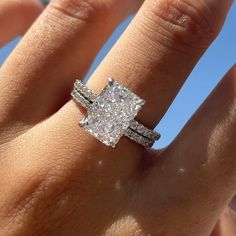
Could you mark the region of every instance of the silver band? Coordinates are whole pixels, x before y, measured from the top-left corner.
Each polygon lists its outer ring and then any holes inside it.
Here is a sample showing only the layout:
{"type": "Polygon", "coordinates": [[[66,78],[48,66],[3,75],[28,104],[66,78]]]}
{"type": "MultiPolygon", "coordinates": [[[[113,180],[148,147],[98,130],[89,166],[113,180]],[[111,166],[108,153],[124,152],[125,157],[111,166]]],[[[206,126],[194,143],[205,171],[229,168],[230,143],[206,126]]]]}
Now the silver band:
{"type": "MultiPolygon", "coordinates": [[[[128,128],[125,132],[124,135],[134,141],[146,147],[152,147],[155,142],[156,141],[160,139],[160,134],[150,129],[149,129],[135,120],[133,120],[128,128]]],[[[89,89],[81,81],[77,80],[74,84],[74,88],[71,94],[74,100],[87,110],[91,107],[98,95],[95,94],[89,89]]]]}

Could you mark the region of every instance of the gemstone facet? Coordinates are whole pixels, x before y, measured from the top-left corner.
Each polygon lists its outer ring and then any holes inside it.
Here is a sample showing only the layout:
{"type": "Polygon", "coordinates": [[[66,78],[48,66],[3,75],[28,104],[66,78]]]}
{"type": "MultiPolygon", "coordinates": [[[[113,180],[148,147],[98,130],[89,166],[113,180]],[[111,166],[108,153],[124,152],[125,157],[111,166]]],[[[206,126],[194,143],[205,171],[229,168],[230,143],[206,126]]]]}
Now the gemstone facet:
{"type": "Polygon", "coordinates": [[[121,85],[114,81],[110,78],[107,86],[103,90],[99,96],[98,95],[91,106],[90,106],[84,119],[81,123],[82,123],[84,128],[92,135],[105,144],[109,146],[115,147],[115,146],[128,128],[130,124],[138,113],[142,107],[145,103],[145,101],[129,90],[121,85]]]}

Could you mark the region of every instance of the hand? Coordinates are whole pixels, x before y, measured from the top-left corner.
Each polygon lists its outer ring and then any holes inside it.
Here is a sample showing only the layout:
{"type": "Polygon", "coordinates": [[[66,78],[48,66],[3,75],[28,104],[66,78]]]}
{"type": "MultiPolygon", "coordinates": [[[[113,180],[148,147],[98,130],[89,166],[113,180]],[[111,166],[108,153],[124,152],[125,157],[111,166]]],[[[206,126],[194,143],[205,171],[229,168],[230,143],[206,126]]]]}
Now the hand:
{"type": "MultiPolygon", "coordinates": [[[[87,236],[110,235],[126,236],[130,235],[201,236],[231,236],[235,234],[228,226],[231,218],[226,218],[214,228],[223,211],[235,193],[236,173],[235,143],[236,135],[236,116],[235,101],[236,95],[235,68],[231,69],[216,89],[171,145],[163,150],[146,150],[126,138],[122,138],[116,149],[108,148],[77,126],[84,115],[85,111],[70,100],[69,95],[75,78],[83,78],[96,54],[112,31],[121,20],[141,7],[141,1],[135,0],[53,0],[25,36],[0,70],[0,212],[0,235],[46,236],[75,235],[87,236]]],[[[208,0],[146,0],[129,27],[89,80],[88,85],[95,93],[101,91],[110,76],[146,100],[146,104],[137,119],[152,129],[163,116],[196,63],[220,30],[232,1],[208,0]]],[[[3,44],[16,33],[2,30],[3,44]]],[[[228,210],[229,215],[234,213],[228,210]]]]}

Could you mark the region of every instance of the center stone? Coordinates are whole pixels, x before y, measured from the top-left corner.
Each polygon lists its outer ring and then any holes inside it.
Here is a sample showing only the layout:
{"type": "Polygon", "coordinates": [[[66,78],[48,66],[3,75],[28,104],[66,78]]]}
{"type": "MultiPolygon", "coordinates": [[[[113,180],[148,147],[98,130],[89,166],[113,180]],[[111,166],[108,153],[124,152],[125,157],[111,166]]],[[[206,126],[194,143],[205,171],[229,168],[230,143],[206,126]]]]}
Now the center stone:
{"type": "Polygon", "coordinates": [[[100,141],[109,146],[115,147],[115,146],[123,135],[129,126],[131,122],[135,117],[145,102],[135,94],[116,82],[109,78],[109,83],[95,100],[89,109],[84,119],[81,123],[86,130],[100,141]]]}

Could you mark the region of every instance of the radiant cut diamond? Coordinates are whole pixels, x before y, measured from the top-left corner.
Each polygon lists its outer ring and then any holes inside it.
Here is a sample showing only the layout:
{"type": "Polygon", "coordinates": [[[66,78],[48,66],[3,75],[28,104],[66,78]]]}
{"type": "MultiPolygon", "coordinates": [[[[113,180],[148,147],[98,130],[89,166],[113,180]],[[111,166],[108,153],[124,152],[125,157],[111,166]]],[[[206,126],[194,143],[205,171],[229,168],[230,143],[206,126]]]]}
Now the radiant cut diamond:
{"type": "Polygon", "coordinates": [[[109,79],[109,83],[108,84],[101,93],[94,101],[94,102],[90,107],[84,119],[81,124],[86,130],[99,140],[105,144],[109,146],[115,147],[115,146],[128,128],[131,122],[135,117],[145,102],[135,94],[113,80],[109,79]]]}

